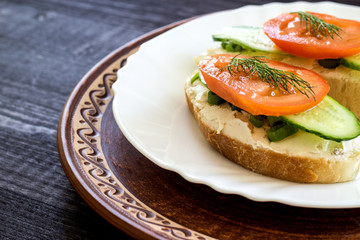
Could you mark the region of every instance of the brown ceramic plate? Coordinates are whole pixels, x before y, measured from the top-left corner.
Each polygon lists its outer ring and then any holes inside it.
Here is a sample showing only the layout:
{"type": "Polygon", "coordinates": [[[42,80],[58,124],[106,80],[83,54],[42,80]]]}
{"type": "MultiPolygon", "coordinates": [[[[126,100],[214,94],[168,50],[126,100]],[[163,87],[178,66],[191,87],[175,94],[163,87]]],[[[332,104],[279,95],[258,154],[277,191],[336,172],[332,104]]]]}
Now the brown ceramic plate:
{"type": "Polygon", "coordinates": [[[249,200],[238,195],[222,194],[204,185],[191,183],[183,179],[180,175],[157,166],[136,150],[127,140],[119,129],[114,119],[111,106],[113,95],[111,88],[116,79],[116,71],[126,63],[126,58],[135,52],[141,44],[181,23],[176,23],[148,34],[115,51],[98,64],[79,82],[66,103],[58,127],[58,151],[65,172],[76,190],[92,208],[113,225],[132,236],[141,239],[263,239],[298,238],[337,239],[343,236],[350,238],[360,238],[359,220],[360,209],[344,209],[330,210],[293,207],[277,203],[262,203],[249,200]]]}

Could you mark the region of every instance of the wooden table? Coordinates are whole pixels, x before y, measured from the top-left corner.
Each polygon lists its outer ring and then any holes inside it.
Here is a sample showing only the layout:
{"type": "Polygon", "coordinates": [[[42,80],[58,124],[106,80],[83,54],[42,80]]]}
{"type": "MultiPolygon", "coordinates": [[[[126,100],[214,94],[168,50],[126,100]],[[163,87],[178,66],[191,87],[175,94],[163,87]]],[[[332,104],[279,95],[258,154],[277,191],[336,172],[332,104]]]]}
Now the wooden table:
{"type": "MultiPolygon", "coordinates": [[[[116,236],[119,239],[131,239],[128,235],[114,227],[90,208],[74,189],[66,176],[60,163],[56,142],[57,126],[63,107],[69,95],[78,82],[87,71],[109,53],[133,39],[145,33],[176,21],[216,11],[240,7],[249,4],[263,4],[271,1],[252,0],[198,1],[194,0],[180,1],[176,0],[164,1],[139,0],[135,1],[87,0],[78,1],[42,0],[37,1],[4,0],[0,2],[0,78],[1,84],[0,105],[0,164],[0,239],[104,239],[116,236]]],[[[356,0],[341,0],[337,2],[360,5],[356,0]]],[[[280,205],[276,205],[279,211],[286,209],[280,205]]],[[[300,208],[293,213],[305,211],[300,208]]],[[[347,230],[353,231],[355,227],[347,230]]]]}

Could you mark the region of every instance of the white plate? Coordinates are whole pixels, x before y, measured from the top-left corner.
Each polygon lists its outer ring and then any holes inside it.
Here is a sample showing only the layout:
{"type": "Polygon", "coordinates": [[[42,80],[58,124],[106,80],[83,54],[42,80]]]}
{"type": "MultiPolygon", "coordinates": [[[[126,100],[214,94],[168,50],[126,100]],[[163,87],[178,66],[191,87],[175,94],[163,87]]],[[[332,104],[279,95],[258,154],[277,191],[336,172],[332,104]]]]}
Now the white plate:
{"type": "Polygon", "coordinates": [[[115,118],[123,133],[138,150],[159,166],[177,172],[189,181],[205,184],[220,192],[238,194],[257,201],[274,201],[296,206],[323,208],[343,208],[360,207],[360,197],[359,180],[338,184],[298,184],[267,177],[253,173],[227,160],[209,146],[199,130],[193,117],[188,110],[185,100],[183,87],[185,79],[197,68],[192,58],[202,53],[209,47],[220,44],[212,41],[211,34],[216,30],[225,26],[236,25],[261,26],[267,19],[272,18],[283,12],[311,10],[350,19],[360,20],[360,8],[346,5],[328,2],[315,3],[297,2],[288,4],[273,3],[261,6],[248,6],[234,10],[218,12],[198,18],[173,29],[143,44],[137,53],[130,57],[125,67],[119,71],[117,80],[113,87],[115,95],[113,105],[115,118]]]}

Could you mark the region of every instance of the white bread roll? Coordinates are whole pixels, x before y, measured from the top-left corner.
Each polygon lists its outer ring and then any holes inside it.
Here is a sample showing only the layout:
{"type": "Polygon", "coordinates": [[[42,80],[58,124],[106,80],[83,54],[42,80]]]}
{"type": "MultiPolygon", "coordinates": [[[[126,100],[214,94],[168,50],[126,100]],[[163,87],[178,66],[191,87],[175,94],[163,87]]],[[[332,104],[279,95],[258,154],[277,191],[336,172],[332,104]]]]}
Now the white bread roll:
{"type": "Polygon", "coordinates": [[[270,142],[265,134],[266,126],[259,128],[255,128],[248,120],[250,115],[245,112],[232,111],[230,106],[227,102],[219,106],[207,104],[207,95],[208,89],[198,80],[191,84],[189,77],[185,84],[185,93],[188,105],[205,137],[211,145],[214,148],[228,159],[254,172],[272,177],[291,181],[309,183],[332,183],[348,181],[354,179],[358,172],[360,159],[360,137],[349,141],[339,143],[334,141],[323,139],[315,135],[300,130],[295,134],[279,142],[270,142]]]}

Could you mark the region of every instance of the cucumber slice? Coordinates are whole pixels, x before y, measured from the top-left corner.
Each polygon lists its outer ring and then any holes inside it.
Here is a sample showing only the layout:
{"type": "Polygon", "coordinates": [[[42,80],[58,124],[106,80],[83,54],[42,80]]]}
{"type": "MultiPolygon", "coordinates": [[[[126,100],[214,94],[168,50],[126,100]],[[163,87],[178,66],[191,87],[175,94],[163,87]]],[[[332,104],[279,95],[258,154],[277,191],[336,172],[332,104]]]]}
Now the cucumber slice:
{"type": "Polygon", "coordinates": [[[341,64],[351,69],[358,70],[360,70],[360,54],[357,54],[352,56],[346,57],[341,59],[341,64]]]}
{"type": "Polygon", "coordinates": [[[277,48],[270,38],[267,37],[261,28],[257,27],[241,26],[233,26],[231,27],[226,27],[213,34],[213,38],[215,41],[228,42],[240,45],[244,49],[255,51],[260,51],[274,53],[284,53],[278,48],[277,48]]]}
{"type": "Polygon", "coordinates": [[[300,113],[292,115],[282,116],[283,120],[287,122],[287,123],[305,131],[315,134],[325,139],[333,140],[338,142],[352,139],[360,135],[360,125],[355,115],[350,111],[335,100],[328,96],[326,96],[318,105],[311,109],[307,111],[300,113]]]}

